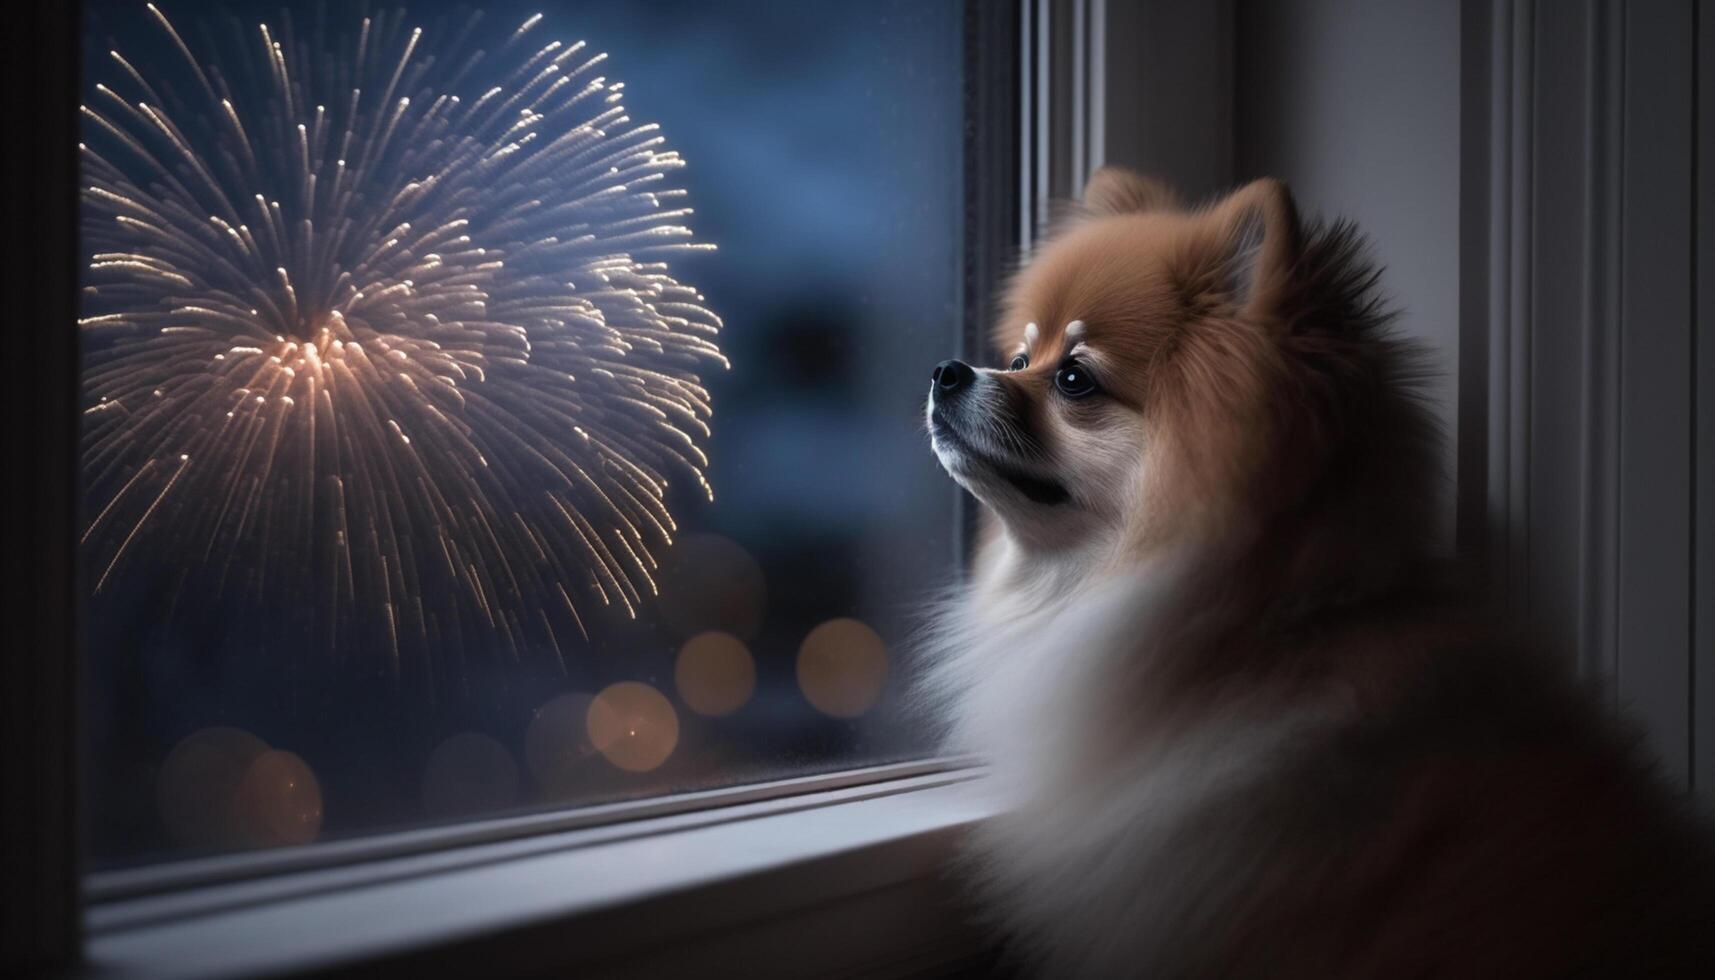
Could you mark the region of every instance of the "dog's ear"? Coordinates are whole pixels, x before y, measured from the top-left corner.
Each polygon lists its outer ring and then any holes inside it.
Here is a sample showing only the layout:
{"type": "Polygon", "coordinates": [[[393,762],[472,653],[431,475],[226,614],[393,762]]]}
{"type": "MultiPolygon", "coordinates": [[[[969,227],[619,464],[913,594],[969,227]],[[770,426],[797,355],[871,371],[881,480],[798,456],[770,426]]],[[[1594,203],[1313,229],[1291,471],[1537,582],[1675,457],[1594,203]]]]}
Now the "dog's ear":
{"type": "Polygon", "coordinates": [[[1178,196],[1170,186],[1163,182],[1121,167],[1105,166],[1095,171],[1086,183],[1082,204],[1086,213],[1097,216],[1106,216],[1174,209],[1178,204],[1178,196]]]}
{"type": "Polygon", "coordinates": [[[1218,260],[1214,285],[1243,315],[1262,318],[1274,312],[1284,296],[1300,254],[1301,234],[1297,211],[1288,188],[1277,179],[1263,178],[1246,185],[1215,205],[1209,213],[1219,237],[1218,260]]]}

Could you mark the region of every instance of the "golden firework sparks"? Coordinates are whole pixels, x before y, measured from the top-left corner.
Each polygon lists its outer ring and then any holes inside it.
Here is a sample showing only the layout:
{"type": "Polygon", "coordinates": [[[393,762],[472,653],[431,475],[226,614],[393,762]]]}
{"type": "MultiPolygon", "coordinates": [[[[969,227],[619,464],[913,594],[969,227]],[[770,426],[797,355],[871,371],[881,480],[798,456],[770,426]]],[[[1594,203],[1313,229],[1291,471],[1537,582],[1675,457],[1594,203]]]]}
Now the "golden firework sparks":
{"type": "Polygon", "coordinates": [[[346,36],[300,44],[290,23],[242,27],[241,43],[202,58],[158,8],[147,7],[179,64],[139,67],[112,51],[113,82],[96,85],[84,114],[82,229],[89,260],[83,293],[85,548],[97,597],[129,574],[174,574],[178,612],[235,597],[300,617],[334,650],[368,628],[399,671],[402,651],[436,650],[478,630],[500,634],[507,650],[561,649],[594,602],[634,612],[654,589],[655,552],[676,532],[667,497],[674,480],[692,480],[703,489],[711,404],[698,372],[725,363],[716,342],[720,321],[668,266],[675,254],[713,247],[693,241],[682,193],[667,178],[684,163],[653,126],[631,120],[619,84],[597,73],[604,58],[579,44],[531,44],[542,18],[532,16],[488,53],[470,46],[477,16],[440,41],[398,12],[360,19],[346,36]]]}

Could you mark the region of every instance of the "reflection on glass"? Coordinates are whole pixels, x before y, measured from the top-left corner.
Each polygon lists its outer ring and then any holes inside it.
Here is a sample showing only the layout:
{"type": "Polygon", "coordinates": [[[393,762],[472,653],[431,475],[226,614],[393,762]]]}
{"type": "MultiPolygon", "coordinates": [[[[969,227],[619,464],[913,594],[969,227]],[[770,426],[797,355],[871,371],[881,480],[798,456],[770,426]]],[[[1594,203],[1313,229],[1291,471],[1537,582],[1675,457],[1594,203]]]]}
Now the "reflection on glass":
{"type": "Polygon", "coordinates": [[[950,573],[952,500],[919,445],[920,370],[949,345],[959,316],[960,166],[959,5],[897,2],[841,9],[757,2],[466,6],[423,0],[372,14],[309,3],[149,4],[87,2],[83,166],[84,542],[96,866],[292,843],[443,820],[740,782],[907,756],[926,744],[896,697],[910,665],[893,661],[920,597],[950,573]]]}
{"type": "Polygon", "coordinates": [[[439,744],[429,756],[424,767],[422,795],[424,812],[432,817],[450,817],[494,812],[508,808],[517,802],[519,787],[518,767],[508,749],[492,736],[476,732],[464,732],[450,737],[439,744]]]}
{"type": "Polygon", "coordinates": [[[631,681],[612,684],[593,699],[587,712],[587,729],[590,742],[611,763],[621,769],[634,772],[646,772],[659,768],[672,754],[679,739],[679,722],[673,707],[663,695],[647,684],[631,681]]]}
{"type": "Polygon", "coordinates": [[[738,638],[726,633],[711,630],[693,637],[681,648],[675,667],[675,685],[680,697],[690,709],[705,716],[718,717],[728,715],[742,707],[750,699],[755,687],[755,669],[749,650],[738,638]]]}
{"type": "Polygon", "coordinates": [[[587,735],[587,718],[593,698],[586,694],[574,692],[557,695],[536,711],[526,731],[524,741],[527,764],[536,786],[545,799],[555,800],[573,798],[581,787],[589,784],[588,763],[595,750],[587,735]]]}
{"type": "Polygon", "coordinates": [[[800,648],[797,664],[799,686],[808,701],[825,714],[839,718],[858,718],[872,708],[881,694],[889,670],[885,644],[872,628],[856,619],[842,618],[823,623],[810,632],[800,648]]]}

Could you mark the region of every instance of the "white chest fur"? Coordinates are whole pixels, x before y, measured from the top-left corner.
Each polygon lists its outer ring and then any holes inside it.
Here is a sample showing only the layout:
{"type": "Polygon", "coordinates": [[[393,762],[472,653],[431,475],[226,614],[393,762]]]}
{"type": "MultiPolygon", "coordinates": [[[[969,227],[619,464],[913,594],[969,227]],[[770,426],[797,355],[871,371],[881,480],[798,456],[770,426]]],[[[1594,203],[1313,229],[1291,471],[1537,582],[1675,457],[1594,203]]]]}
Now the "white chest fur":
{"type": "Polygon", "coordinates": [[[931,687],[950,718],[955,745],[988,760],[1007,811],[976,834],[972,872],[986,900],[1007,923],[1069,976],[1178,975],[1197,972],[1199,954],[1183,938],[1206,934],[1245,899],[1255,872],[1275,844],[1274,819],[1304,809],[1293,798],[1301,791],[1278,778],[1331,721],[1326,712],[1248,712],[1240,704],[1168,739],[1134,742],[1110,725],[1114,699],[1134,685],[1147,684],[1151,660],[1171,652],[1159,649],[1159,612],[1173,601],[1174,577],[1159,568],[1092,593],[1055,593],[1051,581],[1035,583],[1052,601],[977,592],[945,618],[931,687]]]}

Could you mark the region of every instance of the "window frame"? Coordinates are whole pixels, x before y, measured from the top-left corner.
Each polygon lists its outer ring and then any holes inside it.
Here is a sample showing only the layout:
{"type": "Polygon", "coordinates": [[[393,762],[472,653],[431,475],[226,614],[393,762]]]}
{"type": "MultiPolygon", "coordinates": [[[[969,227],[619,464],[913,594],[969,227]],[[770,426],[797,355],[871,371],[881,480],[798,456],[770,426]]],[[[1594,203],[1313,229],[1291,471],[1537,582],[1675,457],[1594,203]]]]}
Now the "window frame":
{"type": "Polygon", "coordinates": [[[0,909],[0,975],[52,967],[75,959],[80,935],[81,797],[78,770],[79,632],[74,564],[78,358],[76,330],[50,328],[76,319],[78,44],[81,5],[37,2],[20,6],[11,36],[18,44],[5,55],[7,117],[28,136],[11,149],[31,192],[6,196],[8,226],[28,230],[29,247],[21,249],[12,290],[17,320],[30,328],[13,332],[7,353],[14,363],[30,366],[5,387],[9,417],[27,422],[13,429],[13,458],[24,461],[11,484],[6,562],[9,610],[0,620],[6,657],[5,680],[0,689],[0,790],[9,804],[0,810],[0,909]]]}
{"type": "Polygon", "coordinates": [[[889,967],[908,957],[949,965],[985,955],[979,934],[965,925],[939,871],[960,833],[995,812],[979,771],[958,760],[940,760],[715,791],[683,811],[654,817],[627,815],[582,827],[418,852],[137,896],[91,906],[86,954],[89,965],[104,972],[221,977],[302,973],[528,975],[612,970],[638,976],[699,962],[714,948],[764,949],[791,958],[795,973],[889,967]],[[806,916],[840,921],[839,934],[808,944],[801,935],[806,916]],[[875,915],[892,923],[885,935],[847,927],[875,915]],[[920,913],[903,923],[885,907],[897,904],[920,913]]]}
{"type": "MultiPolygon", "coordinates": [[[[153,971],[187,972],[179,941],[189,937],[233,951],[226,929],[275,916],[286,922],[333,895],[360,896],[379,912],[338,935],[280,934],[222,965],[222,972],[292,971],[328,966],[327,951],[345,941],[344,968],[401,964],[447,943],[399,945],[382,937],[405,897],[441,882],[451,908],[461,904],[453,885],[477,868],[519,873],[548,860],[642,846],[680,848],[696,834],[761,856],[769,843],[793,843],[752,865],[691,863],[648,895],[594,894],[547,917],[528,915],[446,934],[467,955],[508,955],[491,941],[551,922],[555,928],[611,929],[614,917],[662,901],[717,917],[738,908],[782,922],[815,904],[870,901],[877,894],[934,881],[956,833],[987,813],[978,771],[968,759],[934,758],[669,797],[384,834],[294,849],[172,862],[138,870],[85,875],[83,867],[78,591],[75,565],[79,354],[75,330],[24,330],[14,340],[14,356],[35,368],[7,389],[14,417],[31,419],[28,468],[19,484],[26,524],[7,560],[19,614],[4,617],[7,647],[27,654],[12,659],[0,695],[7,752],[0,753],[0,784],[13,804],[0,813],[6,852],[0,892],[6,910],[0,966],[6,973],[118,962],[153,971]]],[[[1019,239],[1021,174],[1034,147],[1021,140],[1020,123],[1032,117],[1021,78],[1039,54],[1020,33],[1047,0],[964,0],[964,313],[951,339],[963,357],[981,358],[992,298],[1027,242],[1019,239]]],[[[7,204],[38,245],[28,254],[26,323],[71,323],[76,317],[78,174],[77,153],[82,4],[31,4],[16,35],[24,47],[9,60],[8,108],[34,126],[26,165],[37,192],[7,204]]],[[[871,936],[840,954],[879,963],[899,955],[871,936]]],[[[637,949],[658,956],[663,931],[633,928],[637,949]]],[[[961,493],[960,524],[973,528],[975,509],[961,493]]],[[[936,962],[970,953],[953,942],[936,962]]],[[[943,907],[919,895],[903,907],[943,907]]],[[[956,542],[961,561],[969,554],[969,533],[956,542]]],[[[525,944],[538,951],[575,944],[525,944]]],[[[938,930],[954,919],[914,926],[938,930]]],[[[889,916],[871,901],[870,915],[889,916]]],[[[543,968],[566,962],[550,955],[543,968]]]]}

